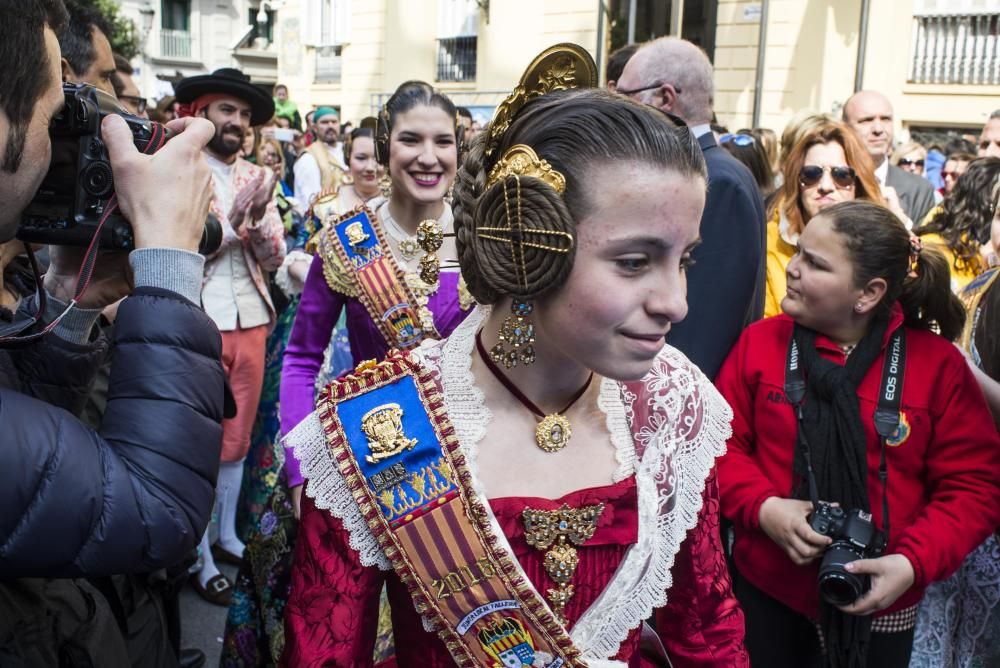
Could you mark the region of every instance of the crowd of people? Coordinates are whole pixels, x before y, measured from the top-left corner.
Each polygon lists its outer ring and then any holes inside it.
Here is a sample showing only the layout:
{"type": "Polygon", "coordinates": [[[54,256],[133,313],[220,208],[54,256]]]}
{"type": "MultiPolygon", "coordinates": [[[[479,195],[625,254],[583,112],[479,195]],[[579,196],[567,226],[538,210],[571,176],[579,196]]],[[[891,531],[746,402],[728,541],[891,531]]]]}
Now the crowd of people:
{"type": "Polygon", "coordinates": [[[726,129],[713,111],[713,69],[703,50],[679,38],[661,38],[612,53],[603,79],[585,49],[564,43],[539,54],[485,127],[428,82],[403,81],[373,117],[347,121],[333,104],[301,110],[283,84],[266,91],[233,67],[180,80],[171,96],[148,105],[101,16],[72,2],[0,0],[11,37],[0,48],[12,66],[0,71],[0,190],[8,204],[0,216],[0,413],[5,435],[0,451],[0,656],[27,666],[199,666],[206,660],[198,648],[182,648],[178,591],[186,586],[227,611],[221,666],[699,666],[980,668],[1000,663],[1000,341],[996,333],[1000,240],[1000,110],[990,115],[977,144],[964,137],[933,146],[896,142],[892,104],[878,90],[854,93],[837,116],[805,111],[784,129],[726,129]],[[163,123],[174,135],[156,153],[142,154],[114,112],[100,126],[115,184],[104,219],[117,207],[134,231],[131,252],[31,245],[14,239],[21,215],[64,155],[50,149],[48,125],[64,105],[63,85],[92,85],[130,114],[163,123]],[[222,231],[218,248],[197,252],[208,219],[222,231]],[[216,562],[239,567],[231,581],[216,562]]]}

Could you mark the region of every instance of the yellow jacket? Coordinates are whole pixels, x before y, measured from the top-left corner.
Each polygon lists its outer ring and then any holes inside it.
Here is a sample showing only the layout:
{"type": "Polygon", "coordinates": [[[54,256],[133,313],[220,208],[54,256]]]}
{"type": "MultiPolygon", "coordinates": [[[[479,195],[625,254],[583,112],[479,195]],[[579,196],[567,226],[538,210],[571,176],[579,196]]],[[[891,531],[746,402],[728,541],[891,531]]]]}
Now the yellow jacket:
{"type": "Polygon", "coordinates": [[[766,279],[764,317],[770,317],[782,313],[780,304],[786,293],[786,266],[796,251],[796,246],[783,239],[780,233],[780,211],[776,211],[767,224],[766,279]]]}
{"type": "Polygon", "coordinates": [[[947,244],[946,240],[938,234],[934,233],[929,233],[921,236],[923,244],[928,247],[932,246],[943,253],[947,259],[951,275],[951,285],[953,292],[959,292],[978,275],[974,269],[967,267],[963,269],[957,268],[955,264],[955,256],[947,244]]]}

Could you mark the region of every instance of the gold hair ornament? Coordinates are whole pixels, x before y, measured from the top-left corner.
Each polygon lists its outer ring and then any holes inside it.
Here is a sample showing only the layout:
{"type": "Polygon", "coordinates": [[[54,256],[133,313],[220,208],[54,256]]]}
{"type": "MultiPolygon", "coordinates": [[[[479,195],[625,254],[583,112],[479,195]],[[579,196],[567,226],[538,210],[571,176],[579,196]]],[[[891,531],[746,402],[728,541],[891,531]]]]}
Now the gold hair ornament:
{"type": "Polygon", "coordinates": [[[531,147],[523,144],[518,144],[507,149],[500,161],[490,171],[486,184],[487,190],[499,181],[509,176],[529,176],[540,179],[549,185],[560,195],[564,193],[566,185],[565,177],[545,160],[540,158],[531,147]]]}
{"type": "Polygon", "coordinates": [[[521,78],[518,85],[506,99],[498,105],[494,118],[489,125],[485,151],[486,156],[491,156],[499,146],[504,134],[519,111],[530,100],[554,91],[598,87],[598,75],[596,65],[590,54],[581,46],[570,43],[560,43],[543,51],[530,63],[521,78]]]}

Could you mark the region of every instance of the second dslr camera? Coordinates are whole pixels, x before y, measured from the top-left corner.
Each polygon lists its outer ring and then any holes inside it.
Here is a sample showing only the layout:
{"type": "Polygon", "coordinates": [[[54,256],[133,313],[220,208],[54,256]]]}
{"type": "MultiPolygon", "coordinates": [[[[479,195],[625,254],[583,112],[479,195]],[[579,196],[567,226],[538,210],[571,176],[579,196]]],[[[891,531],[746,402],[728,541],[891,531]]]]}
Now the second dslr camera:
{"type": "Polygon", "coordinates": [[[873,523],[871,513],[858,509],[844,510],[837,506],[820,501],[808,520],[811,528],[817,533],[830,537],[833,541],[826,549],[821,562],[818,580],[818,588],[824,599],[833,605],[842,606],[851,604],[870,588],[870,578],[866,575],[859,575],[848,572],[845,568],[846,564],[859,559],[878,558],[885,550],[884,534],[873,523]]]}

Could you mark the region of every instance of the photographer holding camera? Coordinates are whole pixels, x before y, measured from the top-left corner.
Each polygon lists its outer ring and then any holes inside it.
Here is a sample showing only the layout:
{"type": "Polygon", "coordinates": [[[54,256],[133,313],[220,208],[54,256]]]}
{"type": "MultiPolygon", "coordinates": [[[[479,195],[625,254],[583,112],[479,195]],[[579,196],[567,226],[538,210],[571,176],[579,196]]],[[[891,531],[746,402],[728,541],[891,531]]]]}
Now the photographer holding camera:
{"type": "Polygon", "coordinates": [[[810,221],[787,268],[788,291],[781,304],[784,314],[748,327],[722,367],[715,384],[734,409],[733,434],[718,467],[722,511],[735,525],[736,593],[746,614],[748,650],[753,664],[771,668],[827,666],[906,668],[911,651],[917,606],[928,584],[946,578],[1000,523],[1000,440],[985,400],[961,353],[947,341],[961,333],[965,311],[951,292],[947,261],[938,252],[923,248],[887,208],[858,200],[830,207],[810,221]]]}
{"type": "MultiPolygon", "coordinates": [[[[214,133],[211,124],[196,118],[170,122],[173,139],[154,155],[140,155],[127,122],[112,113],[101,125],[101,137],[111,159],[119,208],[133,226],[135,251],[98,256],[87,289],[77,294],[83,249],[52,246],[42,289],[44,312],[35,298],[25,300],[0,333],[8,346],[13,335],[28,336],[50,329],[43,337],[0,351],[0,421],[4,434],[0,457],[4,480],[0,497],[0,600],[3,611],[0,643],[5,651],[36,659],[66,649],[46,642],[54,628],[43,609],[50,581],[11,578],[77,577],[152,570],[178,562],[197,542],[209,519],[220,450],[224,389],[220,337],[213,323],[198,306],[203,258],[197,252],[211,195],[210,172],[200,153],[214,133]],[[131,293],[119,309],[107,410],[99,433],[75,419],[107,343],[93,335],[100,309],[131,293]]],[[[0,129],[0,241],[12,240],[22,213],[46,175],[50,159],[49,123],[65,106],[56,33],[66,25],[66,10],[59,0],[0,1],[5,29],[0,51],[0,129]]],[[[100,643],[93,638],[76,638],[78,643],[100,643]]]]}

